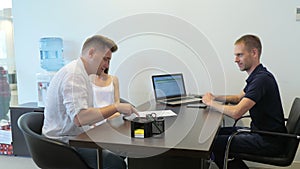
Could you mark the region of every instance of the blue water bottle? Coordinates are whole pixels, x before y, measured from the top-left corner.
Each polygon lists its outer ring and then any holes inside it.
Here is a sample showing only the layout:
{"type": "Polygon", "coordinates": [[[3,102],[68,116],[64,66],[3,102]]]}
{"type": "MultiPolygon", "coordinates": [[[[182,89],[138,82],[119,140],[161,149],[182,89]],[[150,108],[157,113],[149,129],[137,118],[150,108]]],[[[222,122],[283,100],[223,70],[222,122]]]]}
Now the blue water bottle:
{"type": "Polygon", "coordinates": [[[57,71],[62,67],[64,66],[64,61],[62,53],[63,51],[63,41],[61,38],[57,37],[46,37],[40,39],[40,60],[41,68],[45,69],[47,71],[57,71]]]}

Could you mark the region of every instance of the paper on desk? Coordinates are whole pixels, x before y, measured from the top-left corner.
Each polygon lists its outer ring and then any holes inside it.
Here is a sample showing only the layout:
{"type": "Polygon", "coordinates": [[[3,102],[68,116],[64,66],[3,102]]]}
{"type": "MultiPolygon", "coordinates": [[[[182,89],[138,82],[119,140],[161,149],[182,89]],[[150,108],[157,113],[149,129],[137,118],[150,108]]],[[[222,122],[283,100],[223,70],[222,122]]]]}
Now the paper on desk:
{"type": "Polygon", "coordinates": [[[147,114],[155,113],[156,115],[156,117],[165,117],[176,116],[178,115],[171,110],[157,110],[153,111],[141,111],[137,113],[141,116],[139,117],[146,117],[147,114]]]}

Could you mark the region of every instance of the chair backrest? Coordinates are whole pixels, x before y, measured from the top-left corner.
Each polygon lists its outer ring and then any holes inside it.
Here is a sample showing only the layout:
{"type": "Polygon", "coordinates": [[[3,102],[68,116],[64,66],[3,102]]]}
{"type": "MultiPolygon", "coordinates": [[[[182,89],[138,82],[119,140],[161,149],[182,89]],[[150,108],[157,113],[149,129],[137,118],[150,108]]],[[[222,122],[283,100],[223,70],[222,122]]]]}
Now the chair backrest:
{"type": "MultiPolygon", "coordinates": [[[[291,134],[299,135],[300,133],[300,98],[295,98],[292,105],[286,126],[288,133],[291,134]]],[[[289,138],[288,143],[284,144],[287,146],[286,149],[286,159],[287,159],[286,163],[290,165],[294,159],[299,144],[299,140],[295,139],[290,139],[289,138]]]]}
{"type": "Polygon", "coordinates": [[[300,118],[299,120],[300,116],[300,98],[295,98],[292,105],[288,119],[286,126],[286,127],[288,131],[288,133],[293,134],[300,134],[300,118]]]}
{"type": "Polygon", "coordinates": [[[123,98],[120,98],[120,103],[127,103],[131,104],[129,101],[123,98]]]}
{"type": "Polygon", "coordinates": [[[46,137],[41,134],[43,123],[44,117],[43,113],[39,112],[29,112],[22,115],[18,120],[18,125],[23,134],[28,148],[33,160],[38,167],[45,169],[90,169],[83,159],[79,155],[74,148],[63,142],[56,140],[50,139],[46,137]]]}

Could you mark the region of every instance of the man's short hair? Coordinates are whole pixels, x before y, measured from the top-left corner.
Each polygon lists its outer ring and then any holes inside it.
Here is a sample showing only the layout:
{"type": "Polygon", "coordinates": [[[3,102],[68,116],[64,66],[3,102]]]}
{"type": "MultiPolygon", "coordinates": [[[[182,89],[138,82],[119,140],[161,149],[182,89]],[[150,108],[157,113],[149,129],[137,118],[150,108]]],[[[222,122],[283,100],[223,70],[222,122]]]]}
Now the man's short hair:
{"type": "Polygon", "coordinates": [[[258,51],[258,55],[260,56],[262,51],[262,47],[261,42],[259,38],[260,37],[258,37],[254,35],[245,35],[241,37],[233,44],[237,45],[235,44],[243,43],[248,51],[253,50],[251,49],[256,48],[258,51]]]}
{"type": "Polygon", "coordinates": [[[87,39],[84,43],[82,47],[82,52],[87,49],[91,47],[94,47],[98,49],[104,49],[105,47],[109,48],[111,52],[113,52],[117,51],[118,47],[115,43],[115,42],[108,38],[101,35],[95,35],[87,39]]]}

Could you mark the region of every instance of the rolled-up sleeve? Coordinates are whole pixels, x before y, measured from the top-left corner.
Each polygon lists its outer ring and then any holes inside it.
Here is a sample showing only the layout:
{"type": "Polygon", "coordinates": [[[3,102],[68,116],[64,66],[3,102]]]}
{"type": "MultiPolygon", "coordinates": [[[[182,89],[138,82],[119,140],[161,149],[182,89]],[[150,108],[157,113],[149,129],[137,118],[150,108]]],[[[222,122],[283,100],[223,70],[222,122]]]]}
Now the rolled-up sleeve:
{"type": "Polygon", "coordinates": [[[89,107],[88,100],[88,89],[86,85],[86,82],[85,77],[81,76],[77,74],[69,74],[69,76],[63,79],[65,84],[63,88],[62,87],[63,99],[63,105],[64,103],[66,109],[66,113],[70,116],[72,121],[73,121],[75,116],[83,109],[87,109],[89,107]]]}

